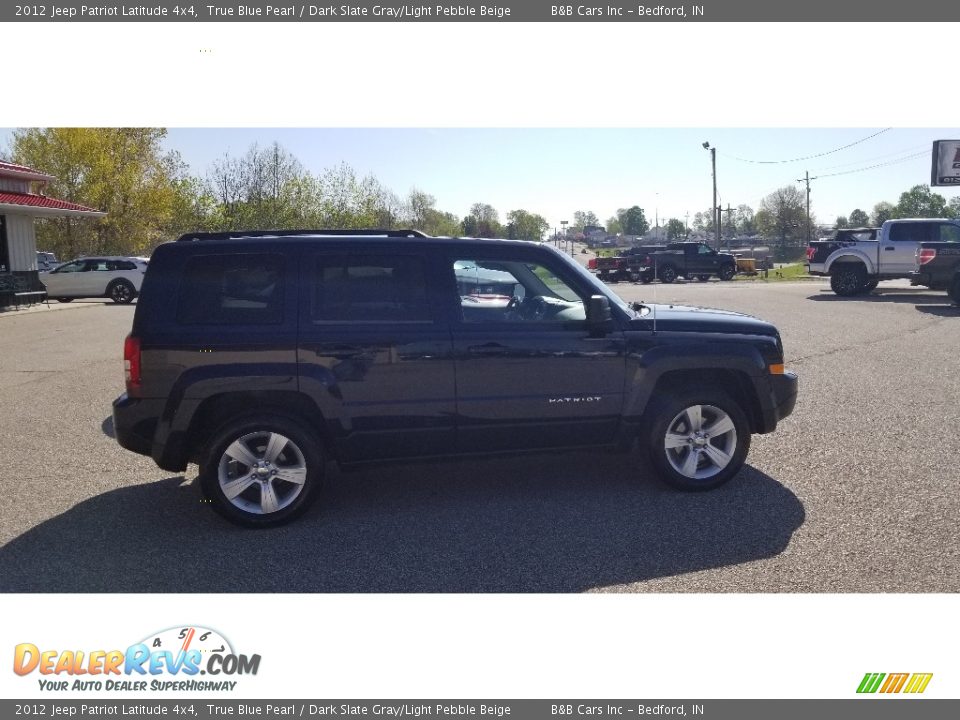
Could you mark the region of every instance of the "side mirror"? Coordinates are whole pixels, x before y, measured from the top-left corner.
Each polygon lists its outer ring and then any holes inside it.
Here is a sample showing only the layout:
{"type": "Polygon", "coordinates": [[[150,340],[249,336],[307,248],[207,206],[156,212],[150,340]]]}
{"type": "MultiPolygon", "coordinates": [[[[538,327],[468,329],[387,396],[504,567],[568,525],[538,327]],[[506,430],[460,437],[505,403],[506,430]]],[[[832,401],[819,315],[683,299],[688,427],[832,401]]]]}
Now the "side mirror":
{"type": "Polygon", "coordinates": [[[592,335],[600,335],[608,333],[613,329],[613,325],[609,300],[605,295],[594,295],[590,297],[586,312],[587,316],[587,321],[592,335]]]}

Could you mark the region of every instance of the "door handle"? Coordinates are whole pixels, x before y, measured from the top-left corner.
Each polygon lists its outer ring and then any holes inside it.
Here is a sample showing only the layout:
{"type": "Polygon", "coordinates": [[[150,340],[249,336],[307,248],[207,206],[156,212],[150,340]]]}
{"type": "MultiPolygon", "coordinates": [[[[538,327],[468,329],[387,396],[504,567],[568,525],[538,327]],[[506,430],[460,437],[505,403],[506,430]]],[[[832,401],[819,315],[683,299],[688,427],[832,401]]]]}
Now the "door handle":
{"type": "Polygon", "coordinates": [[[896,247],[892,246],[886,246],[885,248],[884,246],[884,251],[894,251],[896,247]]]}
{"type": "Polygon", "coordinates": [[[466,349],[470,355],[491,357],[492,356],[504,356],[508,354],[510,350],[508,347],[497,343],[488,343],[480,346],[470,346],[466,349]]]}

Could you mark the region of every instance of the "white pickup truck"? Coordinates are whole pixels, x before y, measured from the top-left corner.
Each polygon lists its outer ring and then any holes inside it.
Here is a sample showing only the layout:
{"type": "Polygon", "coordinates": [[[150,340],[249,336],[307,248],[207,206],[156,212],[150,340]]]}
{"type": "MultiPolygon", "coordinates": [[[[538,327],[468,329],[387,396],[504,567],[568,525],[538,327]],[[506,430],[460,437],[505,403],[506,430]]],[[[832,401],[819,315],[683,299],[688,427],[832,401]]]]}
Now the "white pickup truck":
{"type": "Polygon", "coordinates": [[[921,242],[960,241],[960,220],[941,218],[887,220],[880,228],[841,229],[835,238],[811,242],[807,248],[808,274],[830,277],[832,290],[839,296],[851,296],[866,293],[877,287],[878,281],[910,277],[917,264],[917,253],[921,242]]]}

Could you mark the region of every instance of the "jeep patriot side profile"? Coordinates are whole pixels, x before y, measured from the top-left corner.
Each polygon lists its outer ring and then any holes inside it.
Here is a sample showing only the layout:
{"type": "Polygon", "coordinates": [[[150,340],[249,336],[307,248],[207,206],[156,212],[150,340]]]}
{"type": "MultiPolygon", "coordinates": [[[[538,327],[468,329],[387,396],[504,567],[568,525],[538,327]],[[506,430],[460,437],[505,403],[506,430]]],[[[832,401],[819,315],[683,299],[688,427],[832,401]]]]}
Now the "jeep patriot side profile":
{"type": "Polygon", "coordinates": [[[577,263],[547,245],[520,241],[427,237],[415,231],[312,231],[193,234],[160,246],[153,254],[125,346],[126,392],[112,403],[116,436],[122,447],[151,457],[162,469],[178,472],[197,462],[200,484],[216,510],[234,522],[250,526],[278,525],[299,515],[317,495],[327,457],[343,464],[440,456],[598,446],[629,448],[638,439],[661,479],[683,490],[711,489],[734,477],[745,461],[752,433],[769,433],[794,409],[798,377],[785,369],[781,339],[774,325],[739,313],[674,306],[628,305],[577,263]]]}

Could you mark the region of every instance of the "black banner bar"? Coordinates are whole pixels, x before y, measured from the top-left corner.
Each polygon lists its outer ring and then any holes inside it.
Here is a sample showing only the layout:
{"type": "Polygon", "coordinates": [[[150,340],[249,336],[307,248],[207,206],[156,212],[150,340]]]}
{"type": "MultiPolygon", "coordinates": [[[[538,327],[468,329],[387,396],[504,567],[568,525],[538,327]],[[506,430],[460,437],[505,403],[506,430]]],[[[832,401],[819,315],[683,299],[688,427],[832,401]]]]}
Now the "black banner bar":
{"type": "Polygon", "coordinates": [[[208,720],[243,717],[260,718],[305,718],[315,720],[351,718],[369,720],[627,720],[637,718],[702,718],[712,720],[807,720],[818,717],[841,718],[848,720],[940,720],[960,714],[960,700],[870,696],[843,700],[452,700],[227,700],[221,699],[145,700],[0,700],[0,717],[9,718],[186,718],[190,720],[208,720]]]}
{"type": "MultiPolygon", "coordinates": [[[[506,1],[502,0],[419,3],[377,2],[285,3],[281,0],[274,3],[248,2],[161,2],[83,3],[68,0],[63,2],[24,4],[1,4],[0,21],[7,22],[310,22],[847,22],[947,22],[960,20],[960,4],[933,0],[914,0],[908,3],[889,0],[807,0],[801,3],[776,3],[769,0],[695,0],[691,2],[610,2],[568,3],[539,0],[506,1]]],[[[865,52],[870,52],[869,36],[863,28],[853,26],[851,30],[851,42],[865,43],[865,52]]],[[[950,28],[944,27],[943,47],[951,46],[950,28]]]]}

